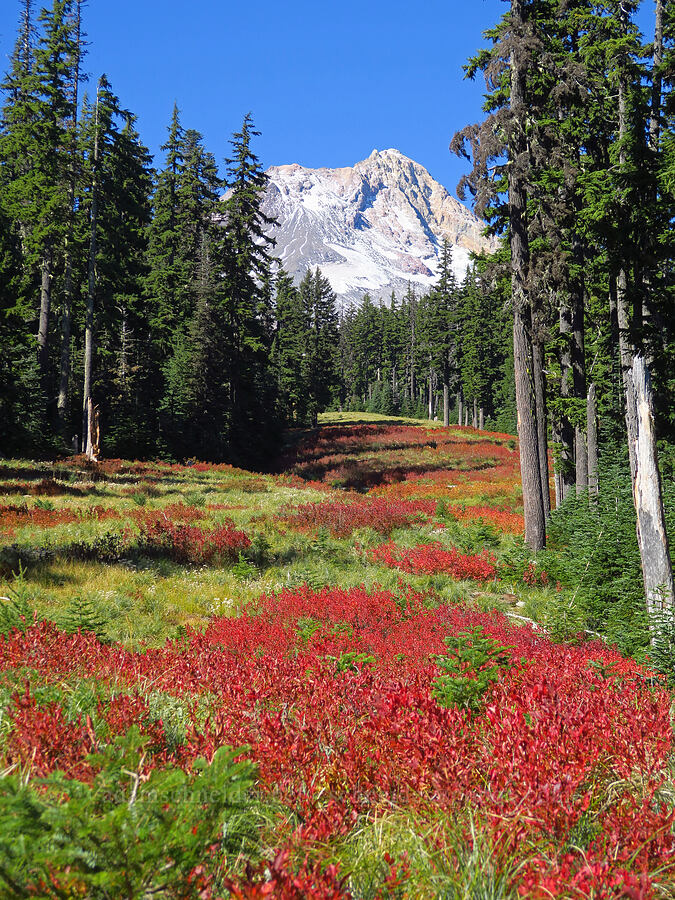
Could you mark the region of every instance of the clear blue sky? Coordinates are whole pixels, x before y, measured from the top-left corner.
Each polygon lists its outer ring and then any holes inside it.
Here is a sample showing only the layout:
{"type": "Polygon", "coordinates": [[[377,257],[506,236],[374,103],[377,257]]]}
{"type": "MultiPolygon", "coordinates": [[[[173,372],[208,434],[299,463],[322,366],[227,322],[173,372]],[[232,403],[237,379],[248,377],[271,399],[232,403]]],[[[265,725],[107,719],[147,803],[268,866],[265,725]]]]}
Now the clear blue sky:
{"type": "MultiPolygon", "coordinates": [[[[372,149],[396,148],[422,164],[452,192],[466,165],[449,153],[448,143],[455,130],[479,118],[484,83],[464,80],[461,65],[482,44],[481,33],[497,21],[507,7],[503,0],[423,0],[419,3],[396,0],[348,0],[328,6],[306,0],[257,0],[90,0],[85,10],[85,26],[90,44],[84,68],[95,78],[105,71],[122,104],[138,115],[142,137],[155,155],[163,141],[174,101],[178,102],[184,125],[201,131],[220,164],[227,154],[229,137],[250,110],[262,135],[253,146],[264,165],[296,162],[309,167],[350,165],[368,156],[372,149]]],[[[0,7],[0,50],[4,70],[14,42],[19,6],[17,0],[2,0],[0,7]]]]}

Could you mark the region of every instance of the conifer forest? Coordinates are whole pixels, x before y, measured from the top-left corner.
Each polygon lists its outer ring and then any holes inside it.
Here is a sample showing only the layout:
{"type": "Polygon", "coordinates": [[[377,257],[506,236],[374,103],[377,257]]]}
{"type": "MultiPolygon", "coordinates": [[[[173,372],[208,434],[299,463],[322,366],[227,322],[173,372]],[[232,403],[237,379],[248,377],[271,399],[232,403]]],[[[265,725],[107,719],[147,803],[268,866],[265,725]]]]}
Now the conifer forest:
{"type": "Polygon", "coordinates": [[[136,117],[105,74],[89,72],[85,0],[16,0],[15,44],[1,77],[0,116],[0,898],[364,898],[570,898],[675,898],[675,597],[671,548],[675,530],[675,1],[654,0],[653,33],[643,34],[640,0],[506,0],[500,18],[455,65],[484,86],[482,111],[454,134],[443,120],[435,124],[466,170],[456,192],[482,221],[491,251],[475,252],[460,278],[449,238],[437,234],[438,266],[432,285],[344,303],[319,265],[291,275],[279,256],[253,113],[233,124],[229,146],[212,148],[175,103],[159,155],[149,153],[136,117]]]}

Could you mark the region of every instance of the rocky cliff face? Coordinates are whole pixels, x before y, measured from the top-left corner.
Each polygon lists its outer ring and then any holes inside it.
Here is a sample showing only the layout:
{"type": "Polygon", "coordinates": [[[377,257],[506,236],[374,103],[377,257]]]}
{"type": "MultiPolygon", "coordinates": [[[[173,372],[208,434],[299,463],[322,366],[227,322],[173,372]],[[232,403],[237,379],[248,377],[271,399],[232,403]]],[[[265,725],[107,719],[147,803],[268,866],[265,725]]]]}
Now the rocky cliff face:
{"type": "Polygon", "coordinates": [[[434,283],[443,239],[447,237],[452,245],[454,270],[461,279],[466,269],[470,251],[493,248],[491,242],[482,235],[482,223],[435,181],[425,169],[396,150],[374,151],[368,158],[352,167],[309,169],[296,165],[275,166],[268,169],[269,183],[263,210],[278,220],[279,226],[272,231],[277,243],[275,253],[282,261],[285,269],[299,280],[309,266],[319,266],[344,305],[354,303],[366,292],[388,300],[393,289],[400,298],[411,281],[420,293],[434,283]]]}

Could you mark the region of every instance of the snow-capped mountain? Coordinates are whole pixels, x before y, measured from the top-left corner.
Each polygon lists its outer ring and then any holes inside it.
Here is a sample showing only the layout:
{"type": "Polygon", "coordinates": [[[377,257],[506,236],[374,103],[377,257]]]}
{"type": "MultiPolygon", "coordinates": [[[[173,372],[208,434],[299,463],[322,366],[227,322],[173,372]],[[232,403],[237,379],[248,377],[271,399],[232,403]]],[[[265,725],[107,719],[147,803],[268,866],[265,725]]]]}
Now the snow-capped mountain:
{"type": "Polygon", "coordinates": [[[411,281],[421,292],[434,283],[443,240],[446,236],[452,245],[453,266],[460,279],[466,270],[470,252],[493,248],[494,244],[482,235],[483,224],[432,178],[425,168],[394,149],[374,150],[368,158],[352,167],[308,169],[296,164],[271,167],[267,172],[269,182],[264,204],[264,213],[277,219],[280,224],[270,232],[277,241],[274,255],[280,258],[286,270],[299,281],[308,267],[319,266],[341,301],[347,304],[354,303],[367,291],[375,298],[383,297],[388,300],[393,289],[400,298],[411,281]]]}

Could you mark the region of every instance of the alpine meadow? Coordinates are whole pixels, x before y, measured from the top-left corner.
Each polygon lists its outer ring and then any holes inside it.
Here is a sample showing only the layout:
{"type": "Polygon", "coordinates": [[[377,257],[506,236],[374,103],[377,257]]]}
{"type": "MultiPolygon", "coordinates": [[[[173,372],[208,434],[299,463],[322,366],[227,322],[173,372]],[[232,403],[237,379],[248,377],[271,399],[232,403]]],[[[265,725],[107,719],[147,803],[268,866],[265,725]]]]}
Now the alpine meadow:
{"type": "MultiPolygon", "coordinates": [[[[337,167],[302,150],[318,120],[295,132],[298,158],[261,162],[262,136],[252,112],[232,122],[230,143],[214,152],[177,102],[155,147],[106,74],[91,75],[87,17],[123,15],[91,0],[15,0],[14,48],[2,73],[0,105],[0,897],[113,900],[310,900],[515,900],[521,898],[675,900],[675,592],[670,546],[675,530],[675,0],[537,0],[505,0],[492,26],[443,66],[482,86],[483,104],[461,123],[445,122],[441,97],[453,89],[428,78],[421,94],[439,94],[433,128],[462,172],[455,199],[422,163],[361,133],[362,154],[337,167]]],[[[374,1],[383,28],[367,30],[374,55],[359,54],[381,92],[395,73],[378,71],[376,45],[408,32],[420,72],[433,54],[415,41],[415,16],[374,1]]],[[[341,28],[315,11],[303,25],[307,63],[319,85],[341,28]]],[[[206,2],[215,26],[231,16],[229,39],[261,66],[268,26],[239,35],[243,14],[206,2]]],[[[197,67],[187,13],[170,0],[162,27],[184,28],[185,72],[197,67]]],[[[281,72],[267,82],[262,70],[246,84],[288,109],[281,72]]],[[[412,106],[396,97],[397,118],[420,137],[412,106]]],[[[296,25],[293,2],[275,39],[281,48],[296,25]]],[[[141,86],[152,106],[165,87],[160,76],[141,86]]],[[[143,34],[152,62],[163,52],[160,37],[143,34]]],[[[335,124],[325,143],[340,140],[339,102],[334,95],[335,124]]],[[[263,0],[260,22],[277,7],[263,0]]],[[[364,128],[354,96],[354,128],[364,128]]]]}

